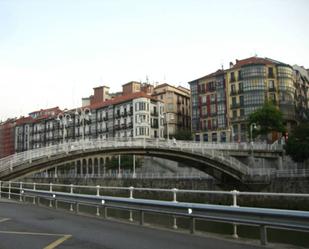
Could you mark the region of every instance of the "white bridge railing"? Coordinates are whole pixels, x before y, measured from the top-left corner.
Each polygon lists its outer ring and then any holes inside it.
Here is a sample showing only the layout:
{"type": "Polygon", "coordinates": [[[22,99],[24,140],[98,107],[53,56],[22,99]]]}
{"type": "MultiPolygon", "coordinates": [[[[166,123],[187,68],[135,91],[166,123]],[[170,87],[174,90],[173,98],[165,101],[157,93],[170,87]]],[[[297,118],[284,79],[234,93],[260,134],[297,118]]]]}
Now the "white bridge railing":
{"type": "Polygon", "coordinates": [[[169,149],[190,152],[193,154],[199,154],[206,155],[233,167],[247,175],[248,167],[236,159],[228,155],[228,151],[233,150],[253,150],[277,151],[282,150],[282,146],[278,145],[257,144],[235,143],[205,143],[190,141],[184,141],[149,139],[131,139],[111,139],[113,140],[98,139],[71,141],[64,143],[41,148],[30,150],[23,152],[14,154],[4,158],[0,159],[0,173],[8,169],[12,171],[15,167],[28,162],[32,164],[32,161],[48,157],[59,155],[64,153],[68,154],[71,152],[85,150],[83,151],[108,148],[132,148],[136,147],[169,149]]]}

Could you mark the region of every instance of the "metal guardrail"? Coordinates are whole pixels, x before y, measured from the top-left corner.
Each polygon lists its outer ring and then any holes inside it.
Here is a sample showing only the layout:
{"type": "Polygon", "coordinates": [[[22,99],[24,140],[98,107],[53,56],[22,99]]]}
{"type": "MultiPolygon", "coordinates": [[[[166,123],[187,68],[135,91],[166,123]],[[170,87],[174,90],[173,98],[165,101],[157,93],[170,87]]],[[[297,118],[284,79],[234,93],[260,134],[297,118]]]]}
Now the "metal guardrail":
{"type": "Polygon", "coordinates": [[[239,192],[235,190],[231,191],[215,191],[193,190],[167,189],[138,188],[130,187],[113,187],[53,184],[24,183],[20,182],[0,182],[0,197],[4,197],[5,194],[8,199],[11,199],[13,195],[19,197],[20,202],[29,197],[33,199],[33,204],[40,204],[41,199],[49,200],[49,207],[58,207],[58,203],[62,202],[70,204],[70,210],[79,213],[79,205],[87,205],[96,207],[96,215],[100,216],[100,210],[103,210],[103,217],[107,218],[107,209],[120,209],[130,211],[130,221],[133,221],[132,211],[139,212],[139,221],[142,226],[144,223],[144,213],[159,213],[173,216],[174,220],[173,228],[177,228],[176,217],[184,217],[190,219],[190,232],[195,233],[195,220],[202,219],[233,224],[233,237],[238,239],[237,229],[237,225],[250,225],[260,227],[260,240],[262,245],[267,245],[267,228],[271,228],[292,230],[309,231],[309,211],[301,211],[265,208],[241,207],[237,205],[237,196],[271,196],[296,197],[309,198],[309,194],[277,193],[239,192]],[[177,193],[201,193],[225,195],[232,196],[232,206],[195,203],[178,202],[177,197],[177,193]],[[134,199],[134,191],[152,191],[170,193],[172,194],[172,200],[168,201],[145,199],[134,199]],[[128,191],[128,197],[105,196],[100,194],[102,189],[128,191]],[[95,190],[92,194],[79,194],[73,192],[78,188],[83,188],[95,190]],[[61,191],[55,191],[55,187],[63,187],[67,188],[67,192],[61,191]],[[45,188],[44,190],[38,188],[45,188]],[[28,187],[32,185],[32,188],[28,187]]]}
{"type": "Polygon", "coordinates": [[[128,139],[114,139],[99,139],[81,140],[71,141],[64,143],[17,153],[4,158],[0,159],[0,172],[7,170],[13,170],[13,168],[26,162],[32,163],[32,161],[65,153],[67,154],[71,152],[108,148],[124,148],[122,147],[130,148],[140,146],[147,148],[165,148],[174,150],[183,151],[199,154],[206,155],[210,157],[215,158],[229,165],[233,165],[237,169],[242,170],[246,168],[246,166],[236,159],[228,155],[228,151],[235,150],[251,151],[260,150],[272,152],[278,151],[282,151],[282,145],[278,144],[271,145],[262,143],[256,143],[252,144],[244,143],[206,143],[191,141],[179,141],[152,139],[138,139],[134,138],[128,139]]]}

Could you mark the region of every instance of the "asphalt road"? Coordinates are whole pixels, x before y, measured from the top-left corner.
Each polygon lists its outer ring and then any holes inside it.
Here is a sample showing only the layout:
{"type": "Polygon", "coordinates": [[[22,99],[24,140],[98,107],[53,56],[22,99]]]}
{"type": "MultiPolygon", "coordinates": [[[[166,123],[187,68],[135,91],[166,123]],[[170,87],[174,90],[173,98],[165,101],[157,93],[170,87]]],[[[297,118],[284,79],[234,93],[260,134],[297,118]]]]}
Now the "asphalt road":
{"type": "Polygon", "coordinates": [[[265,247],[251,245],[247,243],[230,240],[223,240],[205,236],[192,235],[184,233],[158,229],[109,220],[72,214],[58,210],[35,206],[28,204],[21,204],[12,202],[0,201],[0,249],[49,249],[58,248],[77,249],[81,248],[94,249],[186,249],[190,248],[195,249],[203,248],[212,249],[256,249],[265,247]]]}

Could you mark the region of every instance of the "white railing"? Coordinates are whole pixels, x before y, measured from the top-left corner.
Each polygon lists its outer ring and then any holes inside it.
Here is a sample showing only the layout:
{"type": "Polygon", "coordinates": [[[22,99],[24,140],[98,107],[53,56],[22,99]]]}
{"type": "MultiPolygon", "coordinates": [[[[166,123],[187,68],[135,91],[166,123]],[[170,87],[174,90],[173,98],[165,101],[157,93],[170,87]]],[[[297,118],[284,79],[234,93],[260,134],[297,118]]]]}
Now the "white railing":
{"type": "MultiPolygon", "coordinates": [[[[126,187],[91,185],[58,184],[54,183],[21,182],[15,181],[0,181],[0,199],[4,193],[9,200],[13,196],[20,196],[20,192],[23,188],[38,190],[47,190],[51,192],[57,191],[67,193],[81,193],[86,192],[91,195],[99,195],[105,191],[115,191],[112,196],[123,196],[123,193],[119,193],[116,191],[125,191],[128,197],[134,198],[134,193],[143,193],[148,196],[151,193],[159,193],[155,199],[160,200],[160,198],[165,198],[164,193],[168,193],[172,201],[177,202],[183,194],[189,194],[190,198],[195,196],[199,198],[198,204],[200,202],[203,203],[212,203],[212,199],[203,199],[199,194],[204,194],[218,196],[229,196],[230,203],[229,204],[236,207],[240,206],[239,201],[239,197],[270,197],[274,198],[278,197],[295,198],[309,199],[309,194],[305,193],[285,193],[263,192],[250,192],[233,190],[229,191],[205,190],[199,190],[181,189],[173,188],[169,189],[157,188],[142,188],[130,186],[131,187],[126,187]]],[[[251,206],[247,202],[245,206],[251,206]]],[[[245,198],[240,201],[244,202],[245,198]]]]}
{"type": "Polygon", "coordinates": [[[36,174],[29,177],[31,179],[68,179],[72,178],[77,179],[119,179],[174,179],[212,179],[214,178],[204,173],[166,173],[156,172],[152,173],[148,172],[144,173],[134,173],[131,171],[124,171],[120,173],[117,171],[113,171],[102,174],[86,174],[64,173],[59,173],[55,174],[54,172],[41,172],[36,174]]]}
{"type": "Polygon", "coordinates": [[[108,209],[121,209],[129,212],[129,221],[133,223],[133,212],[139,212],[139,224],[144,226],[144,214],[149,213],[169,215],[173,216],[173,229],[177,229],[177,220],[179,217],[189,219],[190,225],[190,232],[195,234],[195,220],[207,220],[233,224],[233,238],[238,238],[237,225],[247,225],[260,227],[260,240],[262,245],[267,245],[267,228],[271,228],[298,231],[309,231],[309,211],[304,211],[283,209],[283,207],[277,208],[268,208],[248,207],[248,205],[239,205],[238,200],[238,196],[257,197],[265,198],[266,196],[278,199],[283,197],[304,200],[309,198],[309,194],[279,193],[241,192],[235,190],[229,191],[215,191],[174,189],[164,189],[144,188],[124,187],[94,186],[55,184],[28,183],[18,182],[0,182],[0,198],[4,198],[28,202],[51,208],[58,208],[60,203],[68,204],[60,209],[80,213],[80,205],[93,207],[91,214],[95,215],[98,217],[108,218],[108,209]],[[230,203],[217,205],[209,204],[210,200],[205,198],[210,195],[229,196],[231,197],[230,203]],[[193,194],[198,194],[197,198],[194,202],[188,202],[188,195],[191,199],[193,194]],[[156,196],[164,199],[153,198],[150,194],[151,192],[162,193],[156,196]],[[178,196],[184,194],[190,194],[183,197],[178,196]],[[200,194],[206,194],[203,199],[200,194]],[[139,192],[144,192],[142,197],[139,192]]]}
{"type": "Polygon", "coordinates": [[[249,170],[249,175],[253,177],[258,176],[265,176],[271,178],[275,178],[296,177],[309,177],[309,169],[303,168],[304,169],[297,168],[299,169],[285,169],[267,168],[254,168],[249,170]]]}
{"type": "Polygon", "coordinates": [[[0,159],[0,172],[10,169],[13,170],[13,168],[26,162],[32,163],[31,162],[42,158],[56,156],[64,153],[68,153],[76,151],[109,148],[113,147],[120,148],[131,148],[135,147],[154,148],[163,148],[190,152],[194,154],[199,154],[206,155],[230,166],[246,174],[248,173],[247,166],[236,159],[228,155],[228,151],[235,150],[244,150],[248,151],[253,150],[263,150],[271,152],[274,151],[282,150],[282,145],[273,145],[254,143],[255,144],[237,143],[205,143],[190,141],[181,141],[150,139],[109,139],[109,140],[101,139],[97,139],[73,141],[69,142],[36,149],[14,154],[10,156],[0,159]]]}

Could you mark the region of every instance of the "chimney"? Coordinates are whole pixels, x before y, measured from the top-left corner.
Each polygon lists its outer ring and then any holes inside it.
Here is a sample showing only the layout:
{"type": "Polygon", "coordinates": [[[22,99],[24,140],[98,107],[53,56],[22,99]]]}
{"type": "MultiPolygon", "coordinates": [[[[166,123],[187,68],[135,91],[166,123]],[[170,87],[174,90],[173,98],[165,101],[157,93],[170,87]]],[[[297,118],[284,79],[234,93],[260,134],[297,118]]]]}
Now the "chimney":
{"type": "Polygon", "coordinates": [[[230,69],[231,68],[233,67],[233,63],[231,61],[229,65],[230,65],[230,69]]]}

